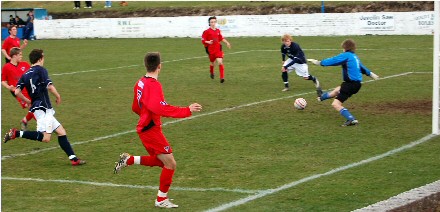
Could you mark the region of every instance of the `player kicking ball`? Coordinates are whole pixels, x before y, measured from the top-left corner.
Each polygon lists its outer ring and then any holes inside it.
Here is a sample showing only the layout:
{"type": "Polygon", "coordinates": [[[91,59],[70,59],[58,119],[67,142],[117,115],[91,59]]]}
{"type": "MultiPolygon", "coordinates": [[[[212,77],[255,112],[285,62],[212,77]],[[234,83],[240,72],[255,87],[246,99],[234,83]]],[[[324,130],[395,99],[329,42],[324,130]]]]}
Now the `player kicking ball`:
{"type": "Polygon", "coordinates": [[[155,203],[155,207],[166,208],[177,208],[178,206],[169,200],[167,194],[172,183],[172,178],[176,168],[176,162],[173,155],[173,150],[162,132],[161,117],[185,118],[191,116],[193,112],[199,112],[203,107],[195,102],[187,107],[178,107],[167,104],[165,100],[161,83],[157,80],[162,67],[160,55],[157,51],[153,53],[147,53],[144,59],[144,63],[147,70],[147,74],[138,80],[134,87],[134,96],[132,106],[132,110],[140,117],[136,128],[138,135],[149,155],[137,156],[133,156],[127,153],[122,153],[114,169],[115,174],[120,172],[122,168],[135,164],[146,166],[162,168],[158,193],[155,203]]]}
{"type": "Polygon", "coordinates": [[[318,79],[315,77],[309,74],[307,61],[304,53],[299,45],[293,41],[291,36],[287,34],[282,36],[281,55],[282,53],[282,66],[281,70],[282,74],[282,78],[285,88],[281,91],[289,91],[290,89],[289,87],[288,74],[294,70],[298,76],[303,77],[304,80],[311,80],[315,85],[318,97],[320,97],[322,93],[322,90],[318,79]],[[287,55],[287,60],[285,59],[287,55]]]}
{"type": "Polygon", "coordinates": [[[375,80],[379,79],[379,76],[375,74],[363,65],[358,57],[355,53],[356,45],[354,41],[350,39],[346,39],[341,45],[343,53],[333,57],[325,59],[321,61],[314,59],[308,59],[308,61],[316,65],[327,66],[336,66],[341,65],[342,67],[343,80],[342,84],[334,89],[333,91],[322,94],[322,96],[318,97],[318,101],[323,101],[331,98],[335,98],[332,104],[333,108],[339,112],[346,120],[346,122],[340,126],[353,126],[358,124],[358,120],[342,105],[345,101],[360,90],[361,86],[362,78],[362,74],[369,76],[375,80]]]}

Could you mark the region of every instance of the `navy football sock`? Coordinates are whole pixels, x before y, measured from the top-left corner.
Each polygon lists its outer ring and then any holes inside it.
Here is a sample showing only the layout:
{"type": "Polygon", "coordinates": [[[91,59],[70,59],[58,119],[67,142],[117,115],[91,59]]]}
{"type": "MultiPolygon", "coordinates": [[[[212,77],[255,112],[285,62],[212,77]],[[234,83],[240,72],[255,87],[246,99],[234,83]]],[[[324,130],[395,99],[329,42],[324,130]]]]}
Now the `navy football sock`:
{"type": "Polygon", "coordinates": [[[288,73],[286,72],[282,72],[282,78],[285,85],[285,87],[289,87],[288,82],[288,73]]]}
{"type": "Polygon", "coordinates": [[[312,80],[315,84],[316,82],[316,77],[315,77],[311,75],[310,74],[307,80],[312,80]]]}
{"type": "MultiPolygon", "coordinates": [[[[65,152],[69,157],[73,155],[75,155],[70,143],[69,142],[66,135],[62,136],[58,136],[58,141],[60,146],[65,152]]],[[[74,158],[70,158],[72,159],[76,159],[76,157],[74,158]]]]}
{"type": "Polygon", "coordinates": [[[21,137],[24,138],[32,140],[42,141],[43,137],[44,136],[42,132],[34,131],[16,131],[16,137],[21,137]],[[22,135],[20,136],[21,133],[19,132],[22,132],[22,135]],[[18,133],[18,136],[17,135],[18,133]]]}

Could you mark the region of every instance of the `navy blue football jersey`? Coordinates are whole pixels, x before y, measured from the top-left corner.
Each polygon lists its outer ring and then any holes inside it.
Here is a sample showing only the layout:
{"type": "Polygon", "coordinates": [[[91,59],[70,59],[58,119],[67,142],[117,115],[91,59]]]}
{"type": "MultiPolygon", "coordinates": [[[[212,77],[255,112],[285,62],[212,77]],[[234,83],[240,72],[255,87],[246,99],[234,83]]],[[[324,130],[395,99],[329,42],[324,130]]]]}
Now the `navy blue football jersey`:
{"type": "Polygon", "coordinates": [[[49,78],[47,70],[43,67],[38,65],[36,66],[32,66],[20,79],[17,84],[17,88],[23,89],[26,88],[28,92],[31,99],[32,104],[30,110],[32,113],[36,110],[42,110],[51,109],[52,107],[49,96],[47,87],[52,83],[51,79],[49,78]]]}
{"type": "Polygon", "coordinates": [[[291,64],[287,65],[289,66],[294,64],[295,63],[302,64],[306,64],[307,62],[304,53],[299,45],[299,44],[292,42],[290,46],[288,48],[286,45],[282,44],[281,47],[282,60],[284,61],[287,59],[284,57],[288,56],[287,57],[293,60],[291,64]]]}

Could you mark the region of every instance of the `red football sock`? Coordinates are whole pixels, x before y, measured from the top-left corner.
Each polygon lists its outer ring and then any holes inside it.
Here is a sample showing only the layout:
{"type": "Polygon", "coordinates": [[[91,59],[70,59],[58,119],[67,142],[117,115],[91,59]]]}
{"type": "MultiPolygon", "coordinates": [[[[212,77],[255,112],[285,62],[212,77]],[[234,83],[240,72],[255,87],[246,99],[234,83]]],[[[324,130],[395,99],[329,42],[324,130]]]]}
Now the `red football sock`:
{"type": "Polygon", "coordinates": [[[146,166],[152,166],[150,167],[157,166],[162,167],[164,166],[163,162],[159,160],[156,156],[141,156],[140,160],[140,164],[146,166]]]}
{"type": "Polygon", "coordinates": [[[210,74],[214,74],[214,66],[212,65],[210,65],[210,74]]]}
{"type": "Polygon", "coordinates": [[[219,65],[220,75],[220,79],[224,79],[224,65],[222,64],[223,65],[219,65]]]}
{"type": "Polygon", "coordinates": [[[128,160],[127,161],[127,165],[133,165],[134,163],[134,156],[130,156],[128,160]]]}
{"type": "Polygon", "coordinates": [[[34,119],[34,114],[32,112],[28,112],[25,118],[27,122],[28,121],[31,120],[33,117],[34,119]]]}
{"type": "MultiPolygon", "coordinates": [[[[169,169],[165,167],[163,167],[162,170],[160,177],[160,183],[159,190],[164,193],[167,193],[170,187],[172,182],[172,178],[175,170],[169,169]]],[[[162,201],[160,200],[158,199],[158,201],[162,201]]]]}

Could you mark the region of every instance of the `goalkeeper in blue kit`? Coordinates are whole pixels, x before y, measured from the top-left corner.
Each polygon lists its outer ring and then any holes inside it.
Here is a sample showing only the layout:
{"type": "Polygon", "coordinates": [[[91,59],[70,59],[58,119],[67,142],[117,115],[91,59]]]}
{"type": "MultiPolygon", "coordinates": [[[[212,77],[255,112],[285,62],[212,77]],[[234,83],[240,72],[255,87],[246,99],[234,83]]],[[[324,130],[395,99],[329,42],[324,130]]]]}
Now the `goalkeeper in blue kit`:
{"type": "Polygon", "coordinates": [[[363,65],[358,57],[355,53],[356,45],[354,41],[350,39],[346,39],[341,45],[344,52],[336,56],[329,58],[325,59],[321,61],[314,59],[308,59],[308,61],[316,65],[327,66],[335,66],[342,65],[342,70],[343,80],[342,84],[334,89],[333,91],[322,94],[318,99],[319,101],[323,101],[331,98],[335,98],[332,104],[333,108],[337,110],[347,121],[341,126],[353,126],[358,124],[358,120],[342,105],[345,101],[360,90],[361,86],[362,78],[362,74],[369,76],[375,80],[379,79],[379,76],[375,74],[363,65]]]}

